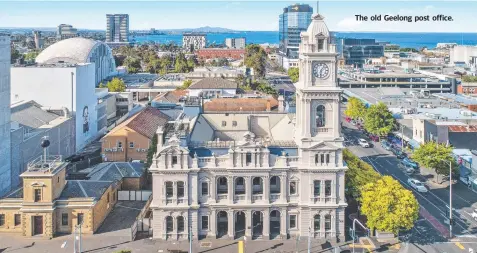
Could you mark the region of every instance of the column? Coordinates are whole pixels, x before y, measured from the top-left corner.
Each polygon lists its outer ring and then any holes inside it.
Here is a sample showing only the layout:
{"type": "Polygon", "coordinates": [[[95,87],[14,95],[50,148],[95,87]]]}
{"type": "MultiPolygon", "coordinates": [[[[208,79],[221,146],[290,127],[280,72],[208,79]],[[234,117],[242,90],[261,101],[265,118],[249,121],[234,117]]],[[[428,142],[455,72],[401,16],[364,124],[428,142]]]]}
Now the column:
{"type": "Polygon", "coordinates": [[[326,214],[322,213],[318,214],[320,215],[320,236],[323,237],[325,236],[325,218],[326,214]]]}
{"type": "Polygon", "coordinates": [[[173,196],[172,198],[174,202],[174,204],[177,204],[177,198],[178,200],[177,191],[177,183],[175,180],[173,183],[173,196]]]}
{"type": "Polygon", "coordinates": [[[287,179],[286,175],[281,175],[280,178],[280,202],[284,203],[288,202],[287,201],[286,197],[288,193],[287,186],[287,179]]]}
{"type": "Polygon", "coordinates": [[[252,195],[252,177],[250,176],[248,176],[244,178],[245,180],[246,198],[246,202],[248,203],[251,203],[252,195]]]}
{"type": "Polygon", "coordinates": [[[305,129],[305,136],[309,137],[310,135],[311,137],[310,129],[311,131],[310,127],[311,121],[312,121],[310,111],[311,104],[311,100],[309,99],[305,99],[306,105],[304,109],[305,110],[305,114],[303,118],[301,119],[305,121],[303,125],[305,129]],[[308,119],[310,120],[307,120],[308,119]]]}
{"type": "Polygon", "coordinates": [[[187,201],[184,202],[185,205],[189,205],[190,201],[189,203],[189,195],[188,184],[188,180],[184,181],[184,196],[187,201]]]}
{"type": "Polygon", "coordinates": [[[320,183],[320,194],[319,198],[320,197],[319,201],[323,201],[324,203],[325,199],[325,195],[326,197],[325,190],[326,180],[321,180],[320,183]]]}
{"type": "Polygon", "coordinates": [[[247,210],[245,211],[244,212],[246,217],[245,232],[245,236],[246,236],[251,239],[250,236],[251,238],[252,232],[251,234],[252,228],[252,210],[247,210]]]}
{"type": "Polygon", "coordinates": [[[229,210],[231,211],[228,211],[228,233],[229,239],[234,239],[235,231],[234,232],[235,215],[233,210],[229,210]]]}
{"type": "Polygon", "coordinates": [[[171,153],[169,153],[167,154],[166,163],[166,168],[172,168],[172,157],[171,153]]]}
{"type": "Polygon", "coordinates": [[[288,229],[287,220],[287,211],[286,209],[282,209],[281,211],[280,209],[280,233],[282,237],[282,239],[287,239],[287,227],[288,229]]]}
{"type": "Polygon", "coordinates": [[[210,188],[211,198],[213,203],[216,203],[217,202],[216,193],[217,191],[216,186],[216,182],[217,180],[215,176],[212,176],[211,179],[210,184],[211,184],[210,188]]]}
{"type": "Polygon", "coordinates": [[[270,218],[269,220],[270,215],[270,211],[271,210],[267,209],[263,212],[263,236],[265,240],[268,240],[270,235],[270,218]]]}
{"type": "Polygon", "coordinates": [[[251,162],[250,166],[252,167],[256,167],[255,163],[256,159],[255,160],[256,153],[257,152],[253,151],[251,153],[251,162]]]}
{"type": "Polygon", "coordinates": [[[334,212],[331,216],[331,230],[332,234],[331,238],[335,238],[336,237],[332,235],[336,235],[336,221],[337,223],[336,216],[336,212],[334,212]]]}
{"type": "MultiPolygon", "coordinates": [[[[217,211],[214,209],[213,208],[209,214],[209,221],[210,225],[208,235],[208,237],[215,238],[216,238],[217,234],[217,211]]],[[[201,220],[200,222],[202,222],[201,220]]]]}
{"type": "Polygon", "coordinates": [[[343,203],[345,199],[345,186],[345,173],[343,172],[341,172],[337,175],[339,175],[339,185],[338,183],[339,191],[339,196],[337,196],[338,203],[343,203]]]}
{"type": "Polygon", "coordinates": [[[338,203],[337,202],[338,197],[337,196],[336,190],[338,183],[337,185],[337,180],[335,176],[335,178],[331,183],[332,185],[331,190],[331,196],[333,200],[334,197],[335,199],[334,201],[332,200],[333,203],[334,204],[338,203]]]}
{"type": "Polygon", "coordinates": [[[266,203],[269,203],[270,201],[270,177],[268,176],[266,176],[262,178],[263,182],[263,186],[264,188],[263,190],[264,194],[263,198],[266,203]]]}
{"type": "Polygon", "coordinates": [[[233,204],[234,198],[234,177],[232,176],[228,176],[227,179],[227,185],[228,189],[227,190],[228,196],[228,200],[229,204],[233,204]]]}

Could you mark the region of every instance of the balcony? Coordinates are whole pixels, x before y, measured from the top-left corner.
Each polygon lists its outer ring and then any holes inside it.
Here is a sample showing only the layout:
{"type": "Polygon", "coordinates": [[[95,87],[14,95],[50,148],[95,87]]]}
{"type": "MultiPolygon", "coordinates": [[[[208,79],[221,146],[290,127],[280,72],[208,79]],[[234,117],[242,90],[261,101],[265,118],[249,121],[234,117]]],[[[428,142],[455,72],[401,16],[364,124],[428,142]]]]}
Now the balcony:
{"type": "Polygon", "coordinates": [[[260,202],[263,201],[263,194],[254,194],[256,195],[252,195],[252,203],[260,202]]]}
{"type": "Polygon", "coordinates": [[[246,196],[244,195],[235,195],[234,198],[234,203],[244,202],[246,198],[246,196]]]}
{"type": "Polygon", "coordinates": [[[279,193],[274,193],[270,194],[270,202],[273,203],[278,202],[281,196],[281,194],[279,193]]]}
{"type": "Polygon", "coordinates": [[[216,199],[217,203],[226,202],[228,199],[228,194],[218,194],[216,199]]]}
{"type": "Polygon", "coordinates": [[[314,197],[311,197],[311,202],[317,204],[315,203],[326,204],[336,204],[336,198],[334,197],[323,197],[318,196],[314,197]]]}

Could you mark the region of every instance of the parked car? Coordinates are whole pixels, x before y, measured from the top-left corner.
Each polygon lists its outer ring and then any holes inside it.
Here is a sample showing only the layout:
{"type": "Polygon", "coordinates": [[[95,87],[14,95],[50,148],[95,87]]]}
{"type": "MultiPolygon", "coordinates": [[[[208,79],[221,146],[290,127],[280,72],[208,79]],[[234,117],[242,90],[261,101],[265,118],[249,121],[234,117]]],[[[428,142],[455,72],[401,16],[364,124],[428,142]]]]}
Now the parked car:
{"type": "Polygon", "coordinates": [[[396,148],[392,148],[391,150],[394,155],[397,155],[395,156],[399,159],[402,159],[408,156],[407,155],[407,154],[401,151],[400,149],[396,148]]]}
{"type": "Polygon", "coordinates": [[[364,148],[369,148],[370,146],[370,144],[364,139],[359,139],[358,142],[359,145],[364,148]]]}
{"type": "Polygon", "coordinates": [[[477,209],[474,209],[471,215],[473,219],[477,221],[477,209]]]}
{"type": "Polygon", "coordinates": [[[370,134],[369,137],[372,141],[377,142],[379,141],[379,137],[376,135],[370,134]]]}
{"type": "Polygon", "coordinates": [[[415,162],[410,159],[411,158],[406,157],[401,160],[402,165],[409,166],[417,170],[418,168],[419,170],[419,166],[418,163],[415,162]]]}
{"type": "Polygon", "coordinates": [[[415,169],[409,166],[405,165],[402,166],[405,174],[410,175],[414,174],[415,173],[415,169]]]}
{"type": "Polygon", "coordinates": [[[390,149],[391,151],[391,145],[386,140],[382,140],[381,143],[381,145],[384,149],[389,151],[390,149]]]}
{"type": "Polygon", "coordinates": [[[424,193],[429,191],[428,190],[423,183],[418,180],[413,178],[409,178],[408,180],[408,184],[413,188],[419,192],[420,192],[424,193]]]}
{"type": "Polygon", "coordinates": [[[345,117],[345,119],[348,123],[351,122],[351,118],[349,117],[345,117]]]}

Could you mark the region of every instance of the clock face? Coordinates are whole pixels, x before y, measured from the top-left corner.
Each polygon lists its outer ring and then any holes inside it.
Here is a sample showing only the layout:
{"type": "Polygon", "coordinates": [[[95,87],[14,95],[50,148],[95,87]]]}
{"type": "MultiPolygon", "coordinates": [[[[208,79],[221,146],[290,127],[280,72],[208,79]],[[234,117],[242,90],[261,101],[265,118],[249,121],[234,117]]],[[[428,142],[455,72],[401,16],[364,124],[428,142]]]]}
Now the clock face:
{"type": "Polygon", "coordinates": [[[328,77],[330,72],[329,69],[328,65],[324,63],[318,62],[313,65],[313,75],[318,78],[323,79],[327,78],[328,77]]]}

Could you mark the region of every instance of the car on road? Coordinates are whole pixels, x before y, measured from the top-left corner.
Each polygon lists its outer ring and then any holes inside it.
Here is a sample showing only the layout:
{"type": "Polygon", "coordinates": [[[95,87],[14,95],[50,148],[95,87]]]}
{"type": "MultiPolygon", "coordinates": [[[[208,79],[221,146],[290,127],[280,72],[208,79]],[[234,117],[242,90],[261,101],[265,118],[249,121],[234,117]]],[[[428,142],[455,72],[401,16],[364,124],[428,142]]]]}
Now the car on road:
{"type": "Polygon", "coordinates": [[[417,170],[418,168],[419,170],[419,167],[418,163],[414,162],[414,161],[407,157],[406,157],[401,160],[401,164],[406,165],[404,166],[409,166],[417,170]]]}
{"type": "Polygon", "coordinates": [[[401,167],[403,168],[405,174],[410,175],[414,174],[416,172],[415,169],[409,166],[405,166],[401,167]]]}
{"type": "Polygon", "coordinates": [[[391,145],[386,140],[382,140],[381,143],[381,145],[384,149],[389,151],[390,149],[391,151],[391,145]]]}
{"type": "Polygon", "coordinates": [[[423,183],[418,180],[413,178],[409,178],[408,180],[408,184],[413,188],[419,192],[420,192],[424,193],[429,191],[428,190],[423,183]]]}
{"type": "Polygon", "coordinates": [[[369,148],[370,146],[370,144],[364,139],[358,139],[358,143],[361,147],[365,148],[369,148]]]}
{"type": "Polygon", "coordinates": [[[371,134],[370,133],[369,137],[372,141],[377,142],[379,141],[379,136],[371,134]]]}
{"type": "Polygon", "coordinates": [[[474,209],[471,215],[473,219],[477,221],[477,209],[474,209]]]}
{"type": "Polygon", "coordinates": [[[408,156],[407,155],[407,154],[401,151],[400,149],[396,148],[392,148],[391,150],[394,155],[397,155],[395,156],[399,159],[402,159],[408,156]]]}

